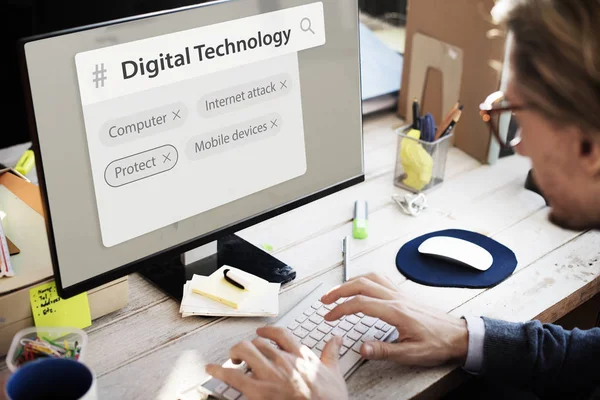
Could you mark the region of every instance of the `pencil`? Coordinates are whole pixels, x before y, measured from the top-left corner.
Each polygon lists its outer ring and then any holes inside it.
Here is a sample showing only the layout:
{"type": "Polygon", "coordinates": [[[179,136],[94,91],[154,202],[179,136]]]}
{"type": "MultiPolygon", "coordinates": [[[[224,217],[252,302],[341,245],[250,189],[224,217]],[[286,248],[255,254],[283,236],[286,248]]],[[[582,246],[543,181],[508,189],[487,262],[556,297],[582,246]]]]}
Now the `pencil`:
{"type": "Polygon", "coordinates": [[[438,127],[435,133],[434,140],[434,141],[440,138],[442,134],[447,128],[453,119],[454,116],[461,106],[459,101],[457,101],[450,111],[447,113],[442,122],[438,127]]]}
{"type": "Polygon", "coordinates": [[[454,127],[459,120],[460,118],[462,113],[462,109],[459,109],[456,113],[454,117],[448,126],[444,131],[440,137],[441,138],[442,138],[448,135],[453,131],[454,127]]]}

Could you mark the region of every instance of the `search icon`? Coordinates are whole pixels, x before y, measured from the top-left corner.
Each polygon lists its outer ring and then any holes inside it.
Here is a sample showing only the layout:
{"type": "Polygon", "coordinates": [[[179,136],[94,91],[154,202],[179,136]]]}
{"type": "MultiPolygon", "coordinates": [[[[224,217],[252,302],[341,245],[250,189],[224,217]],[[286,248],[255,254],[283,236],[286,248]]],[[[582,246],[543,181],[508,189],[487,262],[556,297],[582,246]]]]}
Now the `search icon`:
{"type": "Polygon", "coordinates": [[[301,20],[300,25],[300,27],[302,31],[306,32],[309,31],[314,34],[316,33],[312,30],[311,24],[311,20],[307,17],[305,17],[301,20]]]}

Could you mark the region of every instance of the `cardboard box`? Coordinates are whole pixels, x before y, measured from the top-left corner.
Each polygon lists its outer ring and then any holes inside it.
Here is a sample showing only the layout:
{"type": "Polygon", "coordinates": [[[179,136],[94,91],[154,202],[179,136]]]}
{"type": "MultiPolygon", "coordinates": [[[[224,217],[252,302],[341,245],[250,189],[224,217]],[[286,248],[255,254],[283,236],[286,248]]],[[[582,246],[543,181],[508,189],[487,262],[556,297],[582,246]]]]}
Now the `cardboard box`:
{"type": "Polygon", "coordinates": [[[464,106],[462,116],[454,131],[454,145],[481,162],[488,162],[491,137],[488,129],[479,115],[479,105],[488,95],[501,88],[502,68],[505,43],[504,38],[488,39],[488,32],[496,27],[491,21],[490,13],[495,0],[409,0],[407,7],[406,41],[402,82],[397,111],[399,116],[412,122],[411,106],[413,98],[408,94],[417,92],[416,98],[420,100],[422,113],[431,112],[436,122],[442,120],[443,116],[451,107],[453,103],[459,100],[464,106]],[[416,33],[441,42],[438,46],[414,46],[416,33]],[[455,57],[460,53],[462,65],[459,75],[447,59],[455,57]],[[451,93],[458,86],[458,95],[451,93]],[[425,75],[423,85],[419,76],[425,75]],[[424,60],[419,63],[413,60],[424,60]],[[429,53],[436,50],[436,54],[429,53]]]}
{"type": "MultiPolygon", "coordinates": [[[[30,304],[29,289],[36,286],[53,280],[53,272],[47,238],[42,202],[39,188],[13,169],[0,170],[0,210],[7,214],[3,218],[5,234],[14,244],[15,251],[11,251],[11,262],[15,271],[15,276],[0,278],[0,355],[5,355],[15,333],[24,328],[34,325],[30,304]]],[[[92,320],[98,318],[125,306],[128,301],[128,278],[124,277],[89,291],[88,298],[92,320]]]]}

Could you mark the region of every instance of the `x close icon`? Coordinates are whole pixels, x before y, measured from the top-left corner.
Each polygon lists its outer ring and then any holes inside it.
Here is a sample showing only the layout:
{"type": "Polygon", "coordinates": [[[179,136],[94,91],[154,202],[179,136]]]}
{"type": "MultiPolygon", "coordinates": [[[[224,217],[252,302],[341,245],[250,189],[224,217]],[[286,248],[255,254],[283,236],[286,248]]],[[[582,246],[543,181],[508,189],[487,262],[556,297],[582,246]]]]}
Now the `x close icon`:
{"type": "Polygon", "coordinates": [[[281,86],[280,89],[287,88],[287,80],[283,80],[285,81],[280,81],[281,86]]]}
{"type": "Polygon", "coordinates": [[[271,128],[278,127],[277,123],[277,119],[272,120],[270,121],[271,123],[271,128]]]}
{"type": "Polygon", "coordinates": [[[172,112],[173,116],[173,120],[178,119],[182,118],[181,117],[179,114],[181,110],[180,109],[176,111],[177,112],[173,111],[172,112]]]}
{"type": "Polygon", "coordinates": [[[163,162],[164,163],[166,163],[168,161],[170,162],[171,161],[170,157],[170,153],[165,154],[167,155],[163,154],[164,159],[163,162]]]}

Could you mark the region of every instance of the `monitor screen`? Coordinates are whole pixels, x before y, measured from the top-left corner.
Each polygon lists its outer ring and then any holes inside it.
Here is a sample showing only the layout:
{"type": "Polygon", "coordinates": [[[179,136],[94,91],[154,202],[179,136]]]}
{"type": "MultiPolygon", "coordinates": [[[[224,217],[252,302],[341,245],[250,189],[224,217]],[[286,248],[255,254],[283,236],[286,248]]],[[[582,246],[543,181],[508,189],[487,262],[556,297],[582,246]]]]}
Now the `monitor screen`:
{"type": "Polygon", "coordinates": [[[64,296],[96,286],[128,272],[141,261],[168,251],[182,251],[204,243],[226,230],[238,229],[341,187],[363,179],[360,79],[357,6],[349,0],[229,0],[176,9],[30,38],[23,41],[23,59],[39,178],[44,200],[50,246],[57,283],[64,296]]]}

